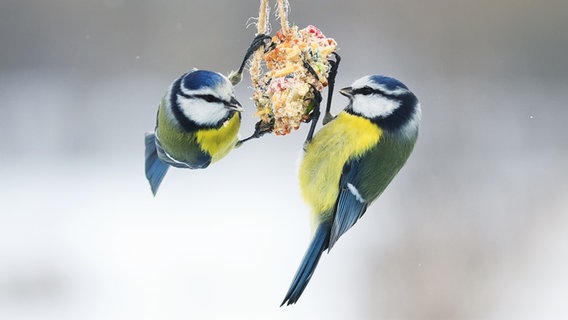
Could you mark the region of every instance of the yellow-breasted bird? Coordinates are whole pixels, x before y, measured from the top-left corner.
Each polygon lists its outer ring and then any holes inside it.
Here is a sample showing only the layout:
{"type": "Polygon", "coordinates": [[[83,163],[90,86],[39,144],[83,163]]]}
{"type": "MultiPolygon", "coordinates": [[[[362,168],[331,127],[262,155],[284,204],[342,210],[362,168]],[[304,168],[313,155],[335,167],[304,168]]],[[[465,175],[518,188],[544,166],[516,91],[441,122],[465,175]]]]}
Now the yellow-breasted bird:
{"type": "Polygon", "coordinates": [[[421,111],[418,99],[404,84],[393,78],[376,75],[359,78],[350,86],[339,91],[350,99],[348,106],[318,132],[305,146],[305,153],[300,167],[299,178],[303,197],[310,206],[315,229],[312,241],[295,276],[282,304],[295,304],[307,285],[318,263],[323,251],[331,249],[339,238],[364,214],[367,208],[385,189],[402,167],[411,153],[417,139],[421,111]]]}
{"type": "Polygon", "coordinates": [[[162,180],[170,166],[193,169],[206,168],[213,162],[225,156],[237,144],[241,118],[240,113],[243,109],[234,96],[233,86],[227,77],[219,73],[203,70],[195,70],[183,75],[172,83],[161,103],[158,111],[155,132],[147,133],[145,138],[146,148],[145,156],[146,176],[151,186],[152,191],[155,195],[162,180]]]}
{"type": "Polygon", "coordinates": [[[198,169],[206,168],[212,163],[226,156],[238,143],[238,135],[241,119],[240,113],[243,109],[234,94],[234,86],[240,82],[243,70],[247,60],[257,49],[264,45],[269,36],[260,33],[253,40],[247,51],[238,71],[232,73],[228,77],[216,72],[204,70],[194,70],[184,74],[173,82],[162,99],[158,111],[156,125],[154,131],[145,134],[145,173],[154,196],[170,166],[181,168],[198,169]]]}

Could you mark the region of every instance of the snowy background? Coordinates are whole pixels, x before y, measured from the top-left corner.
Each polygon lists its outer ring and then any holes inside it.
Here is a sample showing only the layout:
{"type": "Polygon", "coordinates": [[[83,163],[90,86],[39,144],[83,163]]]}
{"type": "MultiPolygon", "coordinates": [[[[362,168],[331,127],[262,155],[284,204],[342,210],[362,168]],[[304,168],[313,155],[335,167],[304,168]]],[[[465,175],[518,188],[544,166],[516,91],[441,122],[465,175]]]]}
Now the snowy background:
{"type": "MultiPolygon", "coordinates": [[[[205,171],[171,170],[154,199],[143,173],[143,134],[153,128],[157,104],[172,80],[193,67],[227,72],[237,67],[256,30],[246,27],[247,18],[258,15],[258,1],[162,0],[0,0],[0,177],[0,319],[82,319],[530,319],[568,319],[568,104],[568,2],[563,0],[441,1],[291,1],[290,21],[302,27],[311,23],[338,41],[343,59],[337,80],[338,89],[372,72],[393,76],[407,84],[422,101],[423,115],[420,140],[406,167],[357,225],[340,240],[329,256],[325,253],[313,278],[297,306],[279,307],[310,239],[308,209],[300,198],[296,177],[297,159],[308,126],[286,137],[269,136],[244,146],[205,171]]],[[[247,107],[241,136],[251,134],[255,120],[248,78],[236,88],[239,99],[247,107]]],[[[345,106],[347,100],[338,94],[334,100],[335,112],[345,106]]]]}

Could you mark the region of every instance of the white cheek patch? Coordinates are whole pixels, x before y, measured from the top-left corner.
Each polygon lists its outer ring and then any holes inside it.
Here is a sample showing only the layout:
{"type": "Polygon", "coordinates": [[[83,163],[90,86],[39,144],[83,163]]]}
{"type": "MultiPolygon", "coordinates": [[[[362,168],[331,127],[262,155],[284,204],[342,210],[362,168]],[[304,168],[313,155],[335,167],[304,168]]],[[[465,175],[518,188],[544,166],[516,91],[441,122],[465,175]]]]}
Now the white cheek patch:
{"type": "Polygon", "coordinates": [[[352,107],[355,112],[360,114],[368,118],[375,118],[380,116],[385,117],[391,114],[400,107],[400,103],[398,101],[386,98],[376,94],[374,95],[356,95],[354,98],[352,107]]]}
{"type": "Polygon", "coordinates": [[[189,99],[182,96],[178,95],[178,103],[182,112],[189,119],[200,125],[215,125],[227,116],[229,112],[225,106],[221,103],[209,102],[196,98],[189,99]]]}
{"type": "Polygon", "coordinates": [[[356,187],[350,183],[348,183],[347,186],[350,192],[354,195],[358,202],[365,203],[365,201],[363,197],[361,195],[356,187]]]}

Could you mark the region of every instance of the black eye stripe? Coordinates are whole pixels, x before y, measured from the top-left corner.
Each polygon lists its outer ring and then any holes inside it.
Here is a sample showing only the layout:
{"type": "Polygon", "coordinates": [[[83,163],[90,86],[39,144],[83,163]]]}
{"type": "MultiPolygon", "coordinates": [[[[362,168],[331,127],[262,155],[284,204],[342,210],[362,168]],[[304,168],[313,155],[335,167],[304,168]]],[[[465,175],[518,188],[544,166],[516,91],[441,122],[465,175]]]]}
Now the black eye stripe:
{"type": "Polygon", "coordinates": [[[181,78],[173,85],[173,89],[172,93],[183,97],[187,99],[201,99],[207,102],[212,103],[219,103],[224,105],[228,107],[235,107],[234,97],[229,101],[224,100],[214,95],[210,94],[189,94],[182,91],[182,87],[181,78]]]}
{"type": "Polygon", "coordinates": [[[227,102],[219,98],[209,94],[196,94],[198,95],[194,95],[191,97],[202,99],[208,102],[214,102],[218,103],[227,104],[227,102]]]}
{"type": "Polygon", "coordinates": [[[366,86],[364,87],[353,90],[353,94],[356,94],[367,95],[381,93],[379,90],[371,88],[371,87],[366,86]]]}
{"type": "Polygon", "coordinates": [[[353,92],[354,95],[358,94],[365,95],[378,94],[388,98],[395,99],[400,99],[400,97],[401,96],[388,93],[385,92],[379,89],[373,88],[366,86],[365,87],[354,89],[353,92]]]}
{"type": "Polygon", "coordinates": [[[188,95],[180,91],[180,92],[177,93],[188,99],[201,99],[211,103],[219,103],[223,104],[227,106],[233,106],[233,104],[227,101],[221,99],[213,95],[209,94],[198,94],[188,95]]]}

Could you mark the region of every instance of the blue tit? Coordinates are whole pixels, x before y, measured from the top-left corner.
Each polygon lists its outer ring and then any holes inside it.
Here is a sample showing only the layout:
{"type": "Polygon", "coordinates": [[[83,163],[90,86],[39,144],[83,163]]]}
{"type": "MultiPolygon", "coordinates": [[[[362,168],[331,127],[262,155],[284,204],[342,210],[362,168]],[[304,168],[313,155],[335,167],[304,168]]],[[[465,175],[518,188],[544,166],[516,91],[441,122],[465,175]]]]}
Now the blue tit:
{"type": "Polygon", "coordinates": [[[244,68],[251,55],[260,48],[266,45],[265,41],[272,37],[264,34],[258,34],[254,38],[246,52],[239,69],[230,73],[228,77],[216,72],[201,70],[194,70],[183,75],[173,82],[159,105],[155,130],[145,135],[145,172],[154,196],[170,166],[181,168],[198,169],[206,168],[212,163],[224,157],[236,146],[240,145],[245,141],[238,141],[238,133],[240,126],[242,106],[235,98],[233,86],[241,81],[244,68]]]}
{"type": "Polygon", "coordinates": [[[224,157],[234,148],[238,141],[238,132],[240,127],[242,107],[235,97],[233,86],[229,79],[220,73],[203,70],[194,70],[183,75],[173,82],[159,105],[155,130],[145,135],[145,172],[154,196],[170,166],[181,168],[198,169],[206,168],[212,163],[224,157]]]}
{"type": "Polygon", "coordinates": [[[331,249],[339,238],[358,221],[372,202],[381,194],[403,166],[411,153],[417,139],[421,112],[418,99],[406,86],[397,80],[389,77],[374,75],[358,79],[351,86],[340,90],[340,93],[349,98],[348,106],[319,131],[306,145],[303,159],[300,166],[299,179],[303,198],[311,207],[314,230],[312,241],[295,276],[282,304],[290,305],[296,303],[311,278],[323,251],[331,249]]]}

